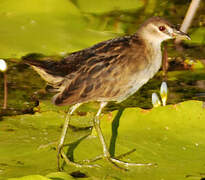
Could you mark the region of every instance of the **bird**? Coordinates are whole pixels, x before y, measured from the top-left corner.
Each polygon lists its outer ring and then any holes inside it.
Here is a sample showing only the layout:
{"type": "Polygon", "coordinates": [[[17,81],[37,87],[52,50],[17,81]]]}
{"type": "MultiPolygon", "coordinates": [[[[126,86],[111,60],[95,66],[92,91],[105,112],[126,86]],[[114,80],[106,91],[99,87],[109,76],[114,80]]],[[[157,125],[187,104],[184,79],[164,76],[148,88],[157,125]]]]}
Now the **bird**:
{"type": "MultiPolygon", "coordinates": [[[[100,115],[104,107],[111,101],[118,103],[123,101],[133,94],[158,72],[162,63],[162,58],[161,45],[163,41],[176,38],[179,39],[190,39],[190,37],[185,33],[179,30],[168,21],[161,17],[151,17],[142,24],[134,34],[115,38],[101,42],[90,47],[70,54],[59,61],[55,61],[51,59],[45,60],[40,60],[34,56],[30,55],[25,56],[22,58],[24,62],[32,67],[48,83],[48,90],[56,93],[52,99],[53,104],[60,106],[71,106],[67,114],[57,150],[58,167],[60,170],[60,159],[63,158],[67,164],[72,164],[78,167],[82,167],[84,165],[75,162],[71,162],[66,156],[63,150],[63,146],[69,123],[70,117],[77,108],[84,103],[95,101],[99,103],[99,108],[93,121],[93,125],[96,131],[102,146],[102,157],[118,167],[123,166],[127,166],[135,164],[122,161],[111,156],[108,150],[100,125],[100,115]]],[[[137,165],[145,165],[143,164],[136,164],[137,165]]]]}

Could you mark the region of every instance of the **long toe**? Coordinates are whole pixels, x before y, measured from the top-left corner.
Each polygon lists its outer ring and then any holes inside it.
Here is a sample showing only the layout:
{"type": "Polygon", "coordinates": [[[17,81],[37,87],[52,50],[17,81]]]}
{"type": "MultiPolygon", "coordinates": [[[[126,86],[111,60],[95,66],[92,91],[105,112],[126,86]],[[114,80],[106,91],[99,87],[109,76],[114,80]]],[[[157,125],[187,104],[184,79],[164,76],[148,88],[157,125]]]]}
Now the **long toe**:
{"type": "Polygon", "coordinates": [[[157,164],[149,163],[131,163],[119,160],[114,158],[110,158],[111,161],[115,163],[126,167],[133,166],[154,166],[157,164]]]}
{"type": "Polygon", "coordinates": [[[82,168],[83,167],[88,168],[101,167],[99,165],[95,164],[83,164],[74,162],[69,160],[64,152],[61,150],[61,153],[62,157],[67,165],[70,166],[70,165],[74,166],[78,168],[82,168]]]}
{"type": "Polygon", "coordinates": [[[131,163],[127,162],[117,159],[110,157],[104,157],[113,165],[115,165],[113,166],[119,169],[127,171],[130,166],[135,167],[151,166],[156,166],[156,164],[148,163],[131,163]]]}

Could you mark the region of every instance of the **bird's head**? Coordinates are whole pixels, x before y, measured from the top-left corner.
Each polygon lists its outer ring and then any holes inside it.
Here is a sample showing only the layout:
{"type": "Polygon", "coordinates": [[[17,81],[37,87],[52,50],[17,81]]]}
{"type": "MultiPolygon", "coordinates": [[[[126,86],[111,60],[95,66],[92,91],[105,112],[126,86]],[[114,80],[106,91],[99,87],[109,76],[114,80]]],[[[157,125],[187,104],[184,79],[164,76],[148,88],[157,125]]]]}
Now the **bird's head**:
{"type": "Polygon", "coordinates": [[[139,29],[137,33],[138,33],[144,38],[150,41],[154,42],[158,42],[160,43],[165,40],[177,38],[180,39],[189,39],[190,41],[190,37],[185,33],[179,30],[174,26],[166,20],[160,17],[155,17],[148,19],[139,29]]]}

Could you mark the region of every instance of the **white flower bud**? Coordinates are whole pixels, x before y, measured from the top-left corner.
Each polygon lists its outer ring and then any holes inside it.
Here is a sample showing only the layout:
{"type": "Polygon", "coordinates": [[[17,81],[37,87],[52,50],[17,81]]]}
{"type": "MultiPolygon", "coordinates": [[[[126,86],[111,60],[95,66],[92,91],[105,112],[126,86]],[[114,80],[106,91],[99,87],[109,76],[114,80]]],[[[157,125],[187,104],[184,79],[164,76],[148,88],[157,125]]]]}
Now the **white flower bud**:
{"type": "Polygon", "coordinates": [[[166,82],[162,82],[160,89],[160,94],[162,101],[163,106],[167,105],[166,104],[168,92],[167,83],[166,82]]]}
{"type": "Polygon", "coordinates": [[[0,59],[0,71],[5,72],[7,70],[7,66],[6,62],[2,59],[0,59]]]}
{"type": "Polygon", "coordinates": [[[156,93],[152,93],[152,101],[153,107],[157,107],[161,105],[161,103],[159,99],[157,94],[156,93]]]}

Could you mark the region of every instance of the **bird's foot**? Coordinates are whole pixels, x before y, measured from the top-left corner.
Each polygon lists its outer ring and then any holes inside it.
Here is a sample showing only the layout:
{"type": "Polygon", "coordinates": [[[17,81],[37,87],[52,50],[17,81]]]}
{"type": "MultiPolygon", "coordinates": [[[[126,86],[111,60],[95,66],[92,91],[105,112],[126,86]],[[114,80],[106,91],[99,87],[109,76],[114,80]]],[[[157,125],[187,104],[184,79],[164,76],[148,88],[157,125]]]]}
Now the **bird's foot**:
{"type": "Polygon", "coordinates": [[[106,155],[102,155],[98,156],[93,159],[87,160],[83,160],[83,164],[84,163],[88,164],[96,161],[101,159],[105,159],[109,161],[108,162],[112,163],[114,166],[120,169],[124,170],[128,170],[127,168],[131,166],[156,166],[156,164],[150,163],[131,163],[120,160],[118,160],[130,154],[136,150],[137,149],[134,149],[128,152],[115,157],[115,158],[106,155]]]}
{"type": "Polygon", "coordinates": [[[125,167],[134,166],[155,166],[158,164],[154,163],[131,163],[120,160],[118,160],[136,151],[136,149],[132,149],[132,150],[120,155],[115,157],[115,158],[110,157],[109,159],[113,162],[123,166],[125,167]]]}
{"type": "Polygon", "coordinates": [[[62,171],[62,169],[60,163],[60,158],[61,156],[67,165],[71,165],[76,167],[78,168],[83,168],[81,167],[86,168],[100,167],[99,165],[93,164],[83,164],[74,162],[68,159],[66,155],[63,151],[64,150],[60,150],[58,153],[58,170],[61,171],[62,171]]]}
{"type": "Polygon", "coordinates": [[[117,167],[121,169],[123,169],[127,170],[127,167],[132,166],[152,166],[157,164],[147,163],[134,163],[126,162],[115,158],[109,157],[107,157],[105,158],[117,167]],[[124,167],[121,167],[122,165],[124,167]],[[120,164],[121,166],[119,166],[120,164]]]}
{"type": "MultiPolygon", "coordinates": [[[[109,152],[108,154],[103,156],[103,155],[96,156],[95,158],[86,160],[83,160],[83,163],[91,163],[99,160],[105,158],[103,157],[109,156],[109,152]]],[[[115,157],[116,159],[120,159],[136,151],[136,149],[133,149],[127,152],[122,154],[115,157]]]]}
{"type": "Polygon", "coordinates": [[[136,150],[134,149],[128,152],[115,157],[115,158],[109,156],[111,155],[107,154],[98,156],[93,159],[87,160],[83,160],[82,162],[78,163],[74,162],[70,160],[69,159],[66,155],[62,149],[58,149],[58,170],[61,171],[62,169],[60,165],[60,158],[64,158],[63,159],[67,165],[71,165],[76,167],[79,168],[89,168],[100,167],[100,165],[94,164],[89,164],[101,159],[105,159],[106,160],[117,168],[123,170],[128,170],[128,167],[133,166],[153,166],[157,164],[147,163],[131,163],[120,160],[118,160],[130,154],[136,150]]]}

